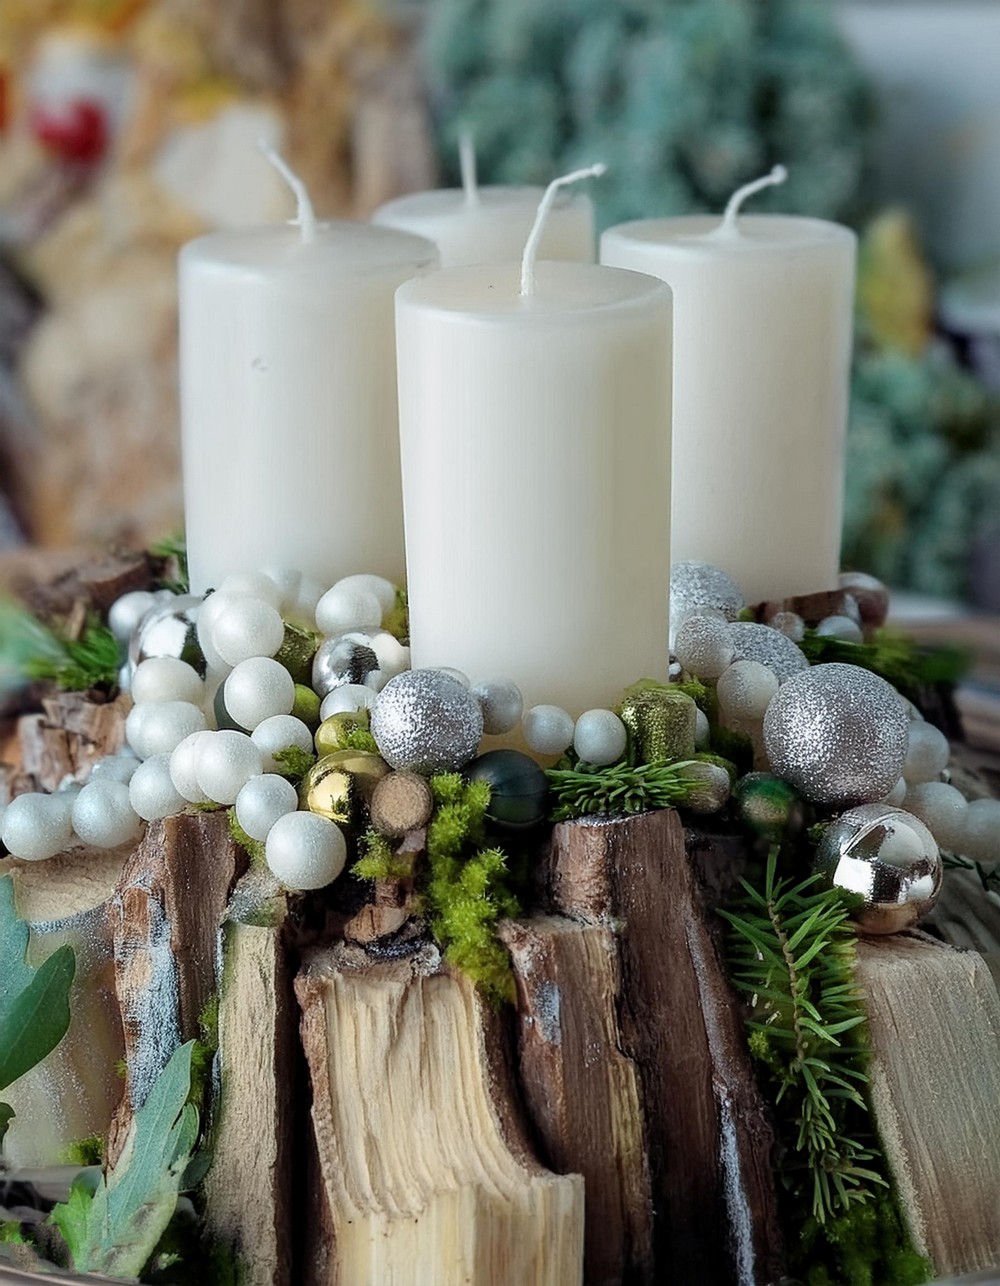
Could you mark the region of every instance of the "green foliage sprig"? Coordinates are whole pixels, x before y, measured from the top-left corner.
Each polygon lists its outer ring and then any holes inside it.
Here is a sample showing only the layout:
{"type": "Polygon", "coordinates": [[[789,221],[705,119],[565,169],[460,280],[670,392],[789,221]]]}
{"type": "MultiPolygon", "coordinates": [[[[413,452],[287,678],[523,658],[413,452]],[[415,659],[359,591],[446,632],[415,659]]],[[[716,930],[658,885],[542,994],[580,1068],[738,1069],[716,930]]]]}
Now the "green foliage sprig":
{"type": "Polygon", "coordinates": [[[957,682],[968,669],[969,659],[967,652],[955,647],[922,648],[904,637],[882,629],[871,642],[854,643],[808,630],[799,645],[811,664],[841,662],[856,665],[874,672],[896,686],[908,690],[927,686],[957,682]]]}
{"type": "Polygon", "coordinates": [[[622,815],[683,805],[704,786],[700,778],[685,775],[697,761],[688,760],[675,763],[656,763],[633,765],[621,763],[606,768],[580,763],[574,768],[557,768],[546,771],[555,805],[550,817],[553,823],[597,814],[622,815]]]}
{"type": "Polygon", "coordinates": [[[994,892],[1000,894],[1000,867],[986,866],[982,863],[965,857],[959,854],[945,852],[941,854],[943,864],[946,869],[956,869],[974,871],[978,877],[985,892],[994,892]]]}
{"type": "Polygon", "coordinates": [[[78,640],[63,640],[52,634],[53,647],[27,658],[23,667],[26,677],[33,680],[52,680],[62,689],[68,691],[85,691],[95,687],[112,688],[117,686],[121,658],[119,644],[109,629],[94,618],[89,618],[78,640]]]}
{"type": "Polygon", "coordinates": [[[190,593],[190,584],[185,536],[179,533],[164,538],[150,546],[149,553],[154,557],[171,561],[175,564],[177,571],[176,578],[162,581],[162,587],[167,588],[178,594],[190,593]]]}

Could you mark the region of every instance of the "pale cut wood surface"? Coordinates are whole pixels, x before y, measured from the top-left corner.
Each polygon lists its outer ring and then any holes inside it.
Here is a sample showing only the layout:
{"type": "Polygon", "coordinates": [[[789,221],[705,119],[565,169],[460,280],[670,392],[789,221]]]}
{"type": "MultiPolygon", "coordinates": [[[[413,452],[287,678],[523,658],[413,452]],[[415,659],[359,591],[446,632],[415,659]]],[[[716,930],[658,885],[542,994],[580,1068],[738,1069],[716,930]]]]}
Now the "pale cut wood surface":
{"type": "Polygon", "coordinates": [[[929,1256],[938,1275],[979,1271],[1000,1263],[1000,995],[981,957],[974,952],[958,951],[924,936],[899,936],[859,940],[857,977],[867,1001],[874,1056],[871,1071],[872,1102],[878,1128],[916,1246],[929,1256]]]}
{"type": "Polygon", "coordinates": [[[503,1067],[491,1051],[499,1030],[468,981],[446,972],[430,972],[412,961],[343,967],[334,952],[315,953],[295,984],[302,1012],[302,1036],[313,1084],[313,1119],[321,1172],[321,1191],[333,1236],[328,1259],[307,1280],[334,1286],[578,1286],[583,1270],[583,1181],[577,1176],[551,1175],[531,1159],[517,1133],[503,1067]]]}

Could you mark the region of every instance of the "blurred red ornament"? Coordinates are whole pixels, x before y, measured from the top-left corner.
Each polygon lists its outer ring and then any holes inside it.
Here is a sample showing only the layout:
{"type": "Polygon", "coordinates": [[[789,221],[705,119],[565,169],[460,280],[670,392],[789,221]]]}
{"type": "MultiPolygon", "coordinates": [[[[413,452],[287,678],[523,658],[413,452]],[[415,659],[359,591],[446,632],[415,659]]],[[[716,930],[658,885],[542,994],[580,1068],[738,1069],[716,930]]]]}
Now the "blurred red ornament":
{"type": "Polygon", "coordinates": [[[34,106],[31,115],[31,127],[34,137],[43,145],[64,160],[86,163],[98,162],[106,152],[109,140],[108,122],[104,108],[98,103],[84,98],[65,103],[34,106]]]}

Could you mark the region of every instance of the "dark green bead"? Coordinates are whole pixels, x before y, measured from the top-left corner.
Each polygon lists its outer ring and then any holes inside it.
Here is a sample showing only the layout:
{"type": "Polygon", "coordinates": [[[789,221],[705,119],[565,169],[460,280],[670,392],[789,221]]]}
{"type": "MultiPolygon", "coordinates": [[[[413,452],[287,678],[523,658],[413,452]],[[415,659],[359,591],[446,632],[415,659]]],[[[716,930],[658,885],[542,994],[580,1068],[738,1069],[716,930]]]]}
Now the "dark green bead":
{"type": "Polygon", "coordinates": [[[485,753],[471,762],[464,771],[467,779],[486,781],[491,788],[491,798],[486,817],[498,826],[511,829],[526,829],[543,821],[547,812],[549,787],[546,775],[536,762],[524,753],[508,749],[499,749],[485,753]]]}
{"type": "Polygon", "coordinates": [[[243,732],[249,731],[233,719],[225,705],[224,696],[225,682],[219,685],[215,695],[213,705],[216,724],[219,730],[232,730],[243,732]]]}
{"type": "Polygon", "coordinates": [[[799,829],[803,819],[803,802],[793,787],[777,776],[764,772],[752,772],[741,778],[737,784],[734,795],[741,821],[750,831],[772,843],[780,842],[786,833],[799,829]]]}

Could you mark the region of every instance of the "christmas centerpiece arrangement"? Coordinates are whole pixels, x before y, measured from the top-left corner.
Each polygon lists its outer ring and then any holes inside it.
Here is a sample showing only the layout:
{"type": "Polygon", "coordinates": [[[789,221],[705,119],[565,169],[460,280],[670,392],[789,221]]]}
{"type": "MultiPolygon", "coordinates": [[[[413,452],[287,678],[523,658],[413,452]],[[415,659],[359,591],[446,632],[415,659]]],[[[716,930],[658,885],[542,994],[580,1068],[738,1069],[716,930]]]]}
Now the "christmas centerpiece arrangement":
{"type": "Polygon", "coordinates": [[[1000,806],[953,758],[946,695],[956,658],[918,650],[886,630],[888,591],[870,575],[838,572],[855,241],[847,230],[818,220],[741,214],[743,200],[783,179],[781,168],[734,195],[723,217],[628,223],[604,235],[599,266],[578,251],[590,204],[564,187],[603,168],[573,173],[541,193],[478,188],[468,165],[464,190],[385,208],[372,226],[319,223],[300,184],[295,223],[198,239],[181,254],[181,340],[187,543],[70,574],[2,621],[25,684],[0,828],[0,1093],[6,1177],[0,1176],[0,1261],[19,1271],[163,1282],[364,1283],[918,1282],[1000,1260],[999,998],[988,950],[1000,806]],[[950,878],[974,911],[934,910],[950,878]]]}

